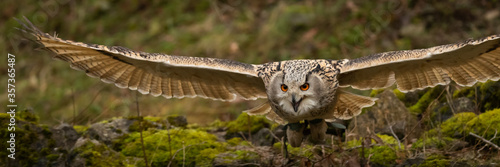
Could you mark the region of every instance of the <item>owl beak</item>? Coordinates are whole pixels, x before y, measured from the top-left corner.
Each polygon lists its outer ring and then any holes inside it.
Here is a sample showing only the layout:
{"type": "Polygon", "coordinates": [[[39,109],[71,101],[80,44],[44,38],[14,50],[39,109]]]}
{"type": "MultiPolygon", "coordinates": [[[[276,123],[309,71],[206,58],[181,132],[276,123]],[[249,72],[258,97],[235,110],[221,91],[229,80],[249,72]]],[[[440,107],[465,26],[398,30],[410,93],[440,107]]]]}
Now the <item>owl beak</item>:
{"type": "Polygon", "coordinates": [[[300,103],[302,100],[302,98],[297,101],[295,98],[296,97],[292,95],[292,103],[294,111],[297,112],[298,110],[298,106],[299,108],[300,103]]]}

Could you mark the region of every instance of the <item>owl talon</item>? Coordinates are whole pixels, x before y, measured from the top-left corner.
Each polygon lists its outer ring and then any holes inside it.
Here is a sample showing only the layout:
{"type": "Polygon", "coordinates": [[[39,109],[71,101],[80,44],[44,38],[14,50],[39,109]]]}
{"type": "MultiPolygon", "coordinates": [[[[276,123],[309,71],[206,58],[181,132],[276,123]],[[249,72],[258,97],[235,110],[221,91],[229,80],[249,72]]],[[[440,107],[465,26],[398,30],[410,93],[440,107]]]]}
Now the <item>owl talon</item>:
{"type": "Polygon", "coordinates": [[[287,139],[289,143],[292,147],[298,147],[301,145],[303,137],[303,132],[305,128],[306,127],[304,123],[300,123],[299,122],[295,123],[291,123],[287,124],[287,129],[286,131],[287,139]]]}
{"type": "Polygon", "coordinates": [[[311,133],[311,142],[316,144],[324,142],[326,134],[327,129],[328,127],[324,119],[318,119],[314,120],[308,122],[311,124],[309,124],[311,133]]]}

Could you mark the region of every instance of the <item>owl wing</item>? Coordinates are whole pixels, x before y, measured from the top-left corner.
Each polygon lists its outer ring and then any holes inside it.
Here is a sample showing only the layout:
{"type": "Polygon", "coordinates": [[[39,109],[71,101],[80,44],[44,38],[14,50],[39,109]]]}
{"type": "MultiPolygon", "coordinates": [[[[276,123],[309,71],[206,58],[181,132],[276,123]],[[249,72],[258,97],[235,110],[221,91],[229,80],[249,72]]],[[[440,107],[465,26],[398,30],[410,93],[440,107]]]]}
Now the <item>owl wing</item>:
{"type": "Polygon", "coordinates": [[[257,76],[255,65],[242,63],[229,60],[210,58],[176,56],[154,53],[148,53],[135,51],[119,46],[108,46],[92,44],[88,44],[66,40],[44,33],[37,28],[25,18],[25,22],[19,21],[23,26],[21,30],[34,36],[36,42],[40,43],[45,49],[55,53],[54,58],[68,62],[72,68],[83,71],[89,76],[98,78],[107,83],[112,83],[121,88],[128,88],[132,90],[137,90],[143,94],[150,94],[154,96],[162,95],[167,98],[200,97],[218,100],[229,101],[234,100],[237,95],[243,99],[252,100],[258,98],[266,98],[265,87],[262,79],[257,76]]]}
{"type": "Polygon", "coordinates": [[[470,86],[478,82],[484,82],[488,80],[498,80],[500,77],[500,35],[494,35],[488,37],[476,40],[468,40],[463,42],[433,47],[424,49],[397,51],[381,53],[346,61],[338,77],[341,87],[350,86],[354,88],[363,90],[367,89],[382,88],[388,87],[396,83],[398,89],[403,92],[411,91],[435,86],[448,84],[452,80],[458,84],[464,86],[470,86]]]}

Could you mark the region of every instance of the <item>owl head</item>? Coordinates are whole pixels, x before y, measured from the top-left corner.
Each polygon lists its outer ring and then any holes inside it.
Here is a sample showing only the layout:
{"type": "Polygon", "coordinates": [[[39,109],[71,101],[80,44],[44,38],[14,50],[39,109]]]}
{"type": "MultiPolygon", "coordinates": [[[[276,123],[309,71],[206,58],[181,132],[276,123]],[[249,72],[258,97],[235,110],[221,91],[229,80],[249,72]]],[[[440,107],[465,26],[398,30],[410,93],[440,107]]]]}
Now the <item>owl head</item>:
{"type": "Polygon", "coordinates": [[[280,110],[290,116],[299,117],[308,115],[310,111],[323,107],[322,99],[330,93],[326,86],[327,83],[315,72],[316,65],[310,63],[305,61],[294,61],[285,63],[282,71],[277,73],[272,77],[268,86],[268,97],[276,109],[280,110]]]}

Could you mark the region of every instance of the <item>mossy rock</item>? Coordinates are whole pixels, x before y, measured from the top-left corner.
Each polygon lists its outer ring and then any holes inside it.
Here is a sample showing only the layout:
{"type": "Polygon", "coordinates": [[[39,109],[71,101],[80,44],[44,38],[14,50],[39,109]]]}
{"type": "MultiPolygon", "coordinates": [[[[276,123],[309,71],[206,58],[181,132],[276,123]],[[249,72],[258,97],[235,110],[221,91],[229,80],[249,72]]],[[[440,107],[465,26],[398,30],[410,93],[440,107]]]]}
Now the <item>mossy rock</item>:
{"type": "Polygon", "coordinates": [[[244,112],[240,114],[236,120],[228,122],[226,125],[228,134],[233,133],[243,132],[247,132],[254,133],[261,129],[265,127],[268,128],[270,127],[270,122],[263,116],[251,116],[244,112]]]}
{"type": "Polygon", "coordinates": [[[70,161],[75,164],[69,164],[73,166],[73,165],[80,166],[78,165],[93,166],[101,167],[116,166],[131,166],[133,165],[126,162],[130,162],[129,159],[122,154],[111,149],[104,144],[94,140],[84,139],[79,141],[76,145],[79,145],[70,153],[75,156],[75,160],[70,161]]]}
{"type": "Polygon", "coordinates": [[[478,104],[479,104],[479,110],[482,111],[492,110],[496,108],[500,108],[500,95],[500,82],[496,81],[488,81],[484,83],[477,83],[475,86],[471,87],[464,88],[460,90],[455,91],[453,94],[453,98],[464,97],[466,97],[473,100],[478,104]]]}
{"type": "MultiPolygon", "coordinates": [[[[0,160],[0,164],[8,164],[8,166],[47,166],[56,159],[53,154],[65,154],[65,152],[59,152],[54,150],[56,143],[51,137],[52,133],[48,127],[43,125],[38,125],[38,117],[28,110],[20,110],[15,113],[15,119],[14,126],[8,126],[16,129],[10,129],[6,127],[0,130],[0,135],[2,139],[5,139],[1,145],[3,149],[9,148],[11,143],[6,143],[11,139],[10,135],[15,133],[13,140],[15,140],[15,160],[6,157],[12,152],[6,150],[0,152],[0,156],[5,157],[0,160]]],[[[11,121],[11,115],[6,113],[0,113],[0,123],[3,125],[8,125],[11,121]]]]}
{"type": "MultiPolygon", "coordinates": [[[[467,122],[466,127],[467,125],[467,130],[483,137],[486,139],[490,139],[494,136],[497,131],[500,131],[500,108],[496,109],[483,113],[467,122]]],[[[497,137],[497,138],[491,141],[495,143],[495,144],[500,145],[500,138],[497,137]]]]}
{"type": "MultiPolygon", "coordinates": [[[[431,142],[427,144],[435,145],[439,148],[448,142],[451,142],[452,140],[459,139],[466,137],[466,141],[470,142],[471,141],[477,140],[477,138],[469,136],[469,132],[474,133],[483,137],[486,139],[490,139],[494,136],[496,131],[500,131],[500,109],[495,109],[484,113],[479,115],[471,112],[465,112],[456,114],[452,117],[441,124],[438,128],[432,129],[426,132],[426,134],[429,138],[427,142],[431,142]],[[442,135],[442,137],[438,136],[442,135]]],[[[414,142],[414,147],[420,148],[421,142],[422,142],[420,138],[415,144],[414,142]]],[[[491,141],[497,144],[500,144],[500,139],[495,139],[491,141]]]]}
{"type": "Polygon", "coordinates": [[[427,110],[432,101],[436,100],[443,101],[445,100],[445,96],[440,96],[442,97],[438,99],[439,96],[443,90],[444,89],[443,86],[437,86],[433,88],[431,88],[422,95],[416,104],[415,104],[410,107],[409,108],[410,112],[417,114],[421,114],[427,110]]]}
{"type": "MultiPolygon", "coordinates": [[[[440,129],[441,133],[445,136],[452,137],[462,137],[467,135],[467,122],[474,119],[476,116],[476,114],[471,112],[462,112],[464,113],[460,113],[456,114],[452,117],[444,122],[440,125],[440,129]]],[[[434,131],[428,134],[432,136],[436,135],[437,134],[434,134],[438,132],[434,131]]]]}
{"type": "MultiPolygon", "coordinates": [[[[172,159],[171,165],[177,166],[184,164],[188,166],[210,166],[215,155],[227,151],[223,143],[217,141],[217,137],[204,131],[193,129],[187,129],[176,128],[168,130],[152,130],[152,129],[143,132],[144,147],[145,147],[146,153],[149,158],[151,166],[167,166],[172,159]]],[[[121,151],[125,156],[143,157],[140,135],[137,131],[130,134],[127,138],[122,140],[123,145],[121,151]]],[[[144,166],[143,163],[138,166],[144,166]]]]}
{"type": "Polygon", "coordinates": [[[400,91],[398,90],[400,89],[394,89],[393,92],[400,101],[405,102],[406,100],[406,94],[400,91]]]}
{"type": "Polygon", "coordinates": [[[74,125],[73,127],[77,132],[77,133],[81,135],[85,134],[89,127],[88,126],[80,125],[74,125]]]}
{"type": "MultiPolygon", "coordinates": [[[[358,152],[364,152],[364,157],[366,158],[370,158],[370,162],[374,164],[384,166],[388,166],[396,164],[396,160],[398,159],[398,151],[402,151],[401,149],[404,149],[404,146],[400,149],[399,148],[397,140],[393,137],[387,135],[377,134],[377,137],[381,138],[383,143],[377,143],[382,145],[380,145],[371,147],[372,148],[365,148],[363,151],[362,148],[358,148],[358,152]]],[[[349,148],[357,147],[361,146],[362,141],[360,140],[351,140],[347,142],[348,149],[349,148]]],[[[371,144],[376,144],[377,142],[373,139],[371,139],[371,144]]]]}
{"type": "Polygon", "coordinates": [[[369,158],[370,162],[378,165],[385,166],[389,166],[395,164],[398,157],[394,148],[389,146],[373,146],[372,148],[368,149],[365,150],[365,158],[369,158]]]}

